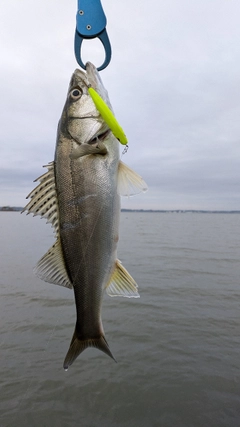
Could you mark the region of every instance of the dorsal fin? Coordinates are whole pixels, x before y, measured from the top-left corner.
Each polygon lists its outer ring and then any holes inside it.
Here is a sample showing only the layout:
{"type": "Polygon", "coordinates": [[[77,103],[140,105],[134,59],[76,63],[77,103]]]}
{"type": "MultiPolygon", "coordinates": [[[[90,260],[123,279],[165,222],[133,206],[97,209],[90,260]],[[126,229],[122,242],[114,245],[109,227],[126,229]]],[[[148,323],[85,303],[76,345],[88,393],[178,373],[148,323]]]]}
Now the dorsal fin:
{"type": "Polygon", "coordinates": [[[41,279],[50,283],[56,284],[70,288],[72,288],[72,284],[70,280],[66,269],[61,246],[59,232],[59,213],[55,181],[54,162],[52,162],[47,165],[48,171],[35,180],[40,182],[35,189],[33,189],[27,197],[31,199],[22,212],[33,213],[34,216],[39,215],[43,218],[47,218],[47,223],[51,223],[55,230],[57,240],[54,244],[40,260],[34,270],[35,274],[41,279]]]}
{"type": "Polygon", "coordinates": [[[70,288],[71,289],[73,287],[71,283],[66,270],[59,238],[48,251],[38,262],[34,270],[35,274],[41,279],[47,282],[70,288]]]}
{"type": "Polygon", "coordinates": [[[27,214],[32,213],[35,215],[33,216],[39,215],[42,217],[47,219],[47,223],[51,223],[55,230],[56,235],[58,238],[59,224],[59,216],[56,190],[54,168],[54,162],[52,162],[45,166],[43,166],[48,168],[48,172],[45,173],[33,182],[40,181],[39,185],[33,189],[27,197],[31,199],[22,212],[27,211],[27,214]]]}

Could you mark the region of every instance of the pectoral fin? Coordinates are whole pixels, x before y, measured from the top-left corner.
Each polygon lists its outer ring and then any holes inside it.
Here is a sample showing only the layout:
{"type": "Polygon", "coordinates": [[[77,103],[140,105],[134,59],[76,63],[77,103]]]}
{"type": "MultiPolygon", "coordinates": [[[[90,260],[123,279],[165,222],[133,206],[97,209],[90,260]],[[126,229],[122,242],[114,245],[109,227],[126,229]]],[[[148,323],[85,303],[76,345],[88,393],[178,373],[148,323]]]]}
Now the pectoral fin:
{"type": "Polygon", "coordinates": [[[118,190],[117,188],[118,194],[119,194],[123,196],[131,196],[139,193],[143,191],[144,193],[148,189],[147,185],[140,175],[138,174],[125,164],[121,161],[119,162],[118,173],[118,190]]]}
{"type": "Polygon", "coordinates": [[[120,262],[121,261],[117,260],[115,268],[110,280],[106,287],[106,291],[108,295],[112,297],[117,296],[121,296],[131,298],[138,298],[139,296],[137,289],[138,287],[136,283],[132,277],[123,266],[120,262]]]}

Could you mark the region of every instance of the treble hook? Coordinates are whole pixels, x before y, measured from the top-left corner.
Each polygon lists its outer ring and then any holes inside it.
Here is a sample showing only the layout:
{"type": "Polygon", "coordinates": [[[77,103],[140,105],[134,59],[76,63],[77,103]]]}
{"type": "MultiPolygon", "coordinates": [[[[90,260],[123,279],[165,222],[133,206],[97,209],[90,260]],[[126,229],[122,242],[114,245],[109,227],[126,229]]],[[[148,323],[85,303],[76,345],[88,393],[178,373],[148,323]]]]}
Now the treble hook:
{"type": "Polygon", "coordinates": [[[100,71],[107,67],[111,59],[111,47],[106,28],[107,21],[100,0],[78,0],[78,9],[76,19],[77,22],[75,34],[75,53],[76,59],[79,65],[84,69],[87,69],[81,58],[81,50],[83,39],[99,38],[102,43],[105,50],[105,59],[102,65],[96,69],[100,71]]]}

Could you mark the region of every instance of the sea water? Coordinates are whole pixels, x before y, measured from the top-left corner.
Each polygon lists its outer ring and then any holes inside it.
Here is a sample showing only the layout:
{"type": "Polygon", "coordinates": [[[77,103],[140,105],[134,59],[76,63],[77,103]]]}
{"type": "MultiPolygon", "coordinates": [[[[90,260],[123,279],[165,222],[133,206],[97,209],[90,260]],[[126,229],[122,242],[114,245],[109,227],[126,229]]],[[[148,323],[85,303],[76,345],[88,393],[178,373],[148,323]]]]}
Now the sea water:
{"type": "Polygon", "coordinates": [[[164,213],[125,212],[121,214],[121,226],[118,256],[139,285],[140,299],[111,298],[105,295],[102,314],[106,337],[117,363],[96,349],[88,349],[80,355],[66,373],[62,365],[72,337],[75,323],[75,304],[72,290],[43,282],[33,275],[32,268],[54,241],[52,228],[41,219],[16,213],[2,212],[0,216],[0,427],[11,427],[153,427],[236,427],[240,425],[240,214],[164,213]]]}

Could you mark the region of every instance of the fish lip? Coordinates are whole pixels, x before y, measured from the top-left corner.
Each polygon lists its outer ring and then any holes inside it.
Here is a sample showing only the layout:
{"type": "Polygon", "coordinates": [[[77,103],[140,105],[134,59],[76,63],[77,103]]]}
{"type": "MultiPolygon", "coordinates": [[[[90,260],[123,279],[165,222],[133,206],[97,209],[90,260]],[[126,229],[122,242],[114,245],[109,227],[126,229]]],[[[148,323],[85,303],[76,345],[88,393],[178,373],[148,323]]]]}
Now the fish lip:
{"type": "Polygon", "coordinates": [[[100,133],[99,133],[92,138],[87,142],[87,144],[92,145],[96,144],[100,141],[102,141],[108,136],[111,131],[110,129],[105,129],[105,130],[100,133]]]}

